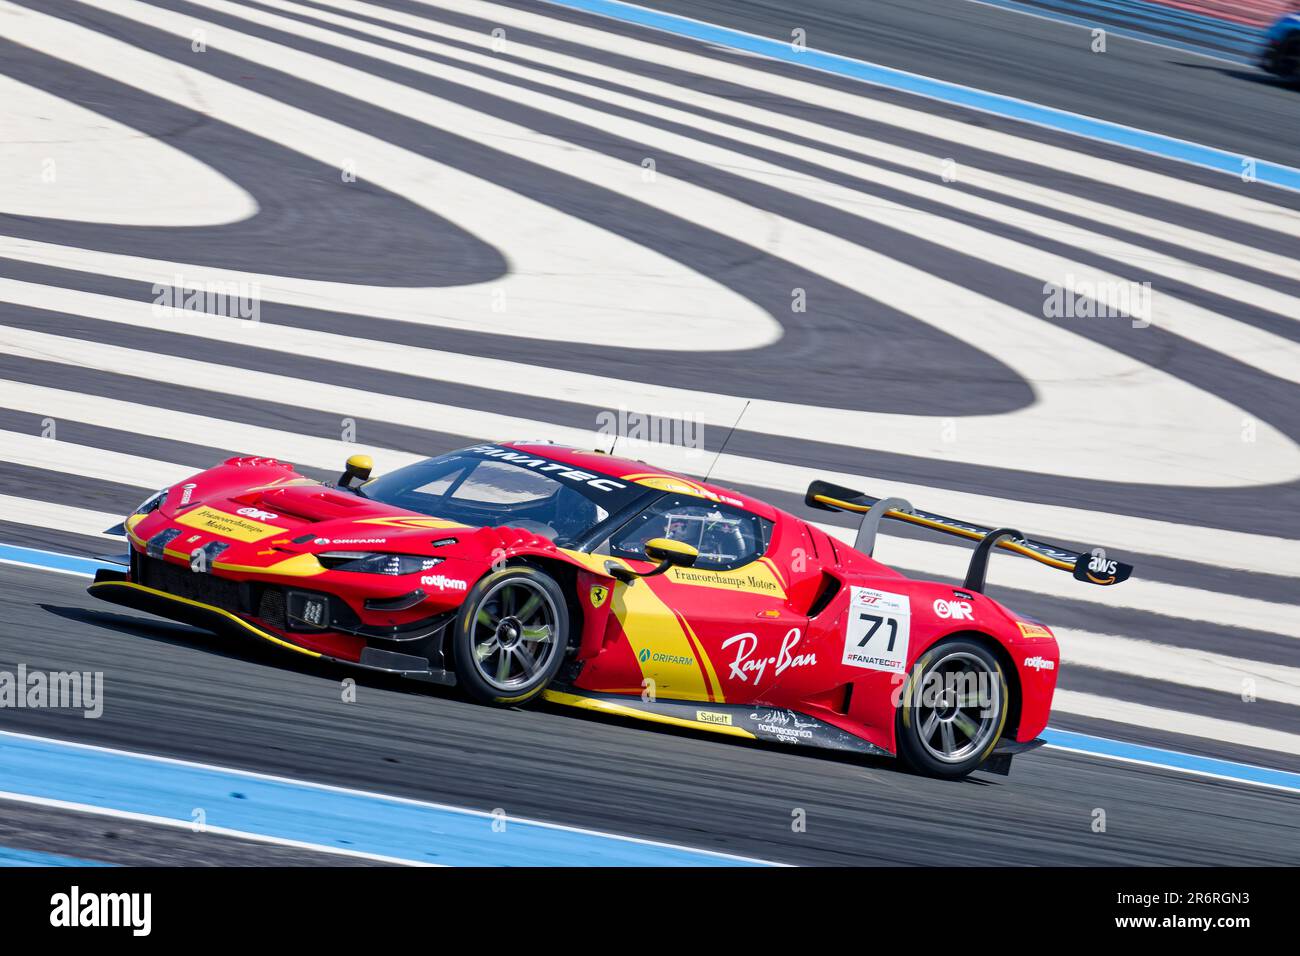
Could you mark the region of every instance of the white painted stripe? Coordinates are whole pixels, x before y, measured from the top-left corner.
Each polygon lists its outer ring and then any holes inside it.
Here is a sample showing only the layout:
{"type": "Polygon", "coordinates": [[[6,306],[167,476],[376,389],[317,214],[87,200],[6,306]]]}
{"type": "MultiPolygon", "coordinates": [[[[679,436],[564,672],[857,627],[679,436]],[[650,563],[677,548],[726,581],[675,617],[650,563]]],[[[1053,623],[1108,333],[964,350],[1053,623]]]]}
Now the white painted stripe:
{"type": "Polygon", "coordinates": [[[58,568],[42,564],[0,557],[0,565],[36,570],[86,578],[93,578],[93,574],[89,572],[76,570],[69,568],[58,568]]]}
{"type": "Polygon", "coordinates": [[[67,504],[43,501],[4,494],[0,494],[0,520],[8,522],[98,538],[107,544],[116,544],[121,551],[124,538],[102,534],[105,530],[122,522],[124,516],[87,509],[67,504]]]}
{"type": "MultiPolygon", "coordinates": [[[[943,418],[864,413],[816,414],[846,421],[840,432],[870,435],[874,446],[926,457],[950,457],[994,467],[1004,464],[1007,447],[1035,447],[1042,471],[1111,480],[1216,486],[1285,481],[1300,473],[1300,447],[1261,422],[1247,457],[1239,454],[1242,412],[1224,401],[1132,359],[905,264],[874,254],[792,220],[782,220],[778,253],[845,285],[859,284],[871,276],[869,294],[979,348],[990,340],[1005,343],[998,356],[1036,387],[1040,401],[1015,414],[971,417],[962,421],[964,440],[946,446],[936,438],[952,423],[943,418]],[[1164,456],[1152,459],[1150,436],[1160,434],[1164,456]]],[[[628,177],[627,164],[317,57],[214,26],[210,41],[230,52],[277,65],[301,77],[428,122],[450,123],[577,176],[711,228],[724,221],[733,235],[766,235],[773,220],[741,203],[663,176],[650,185],[628,177]]],[[[124,82],[145,83],[154,94],[169,85],[183,102],[199,91],[209,112],[270,137],[292,140],[291,148],[312,152],[301,131],[323,121],[169,62],[164,71],[146,53],[88,33],[76,36],[79,65],[108,72],[124,82]]],[[[174,265],[44,247],[40,252],[75,268],[109,271],[156,279],[174,265]]],[[[70,48],[67,22],[34,20],[25,17],[23,40],[57,56],[70,48]]],[[[384,144],[388,159],[375,170],[399,194],[428,188],[427,179],[406,178],[415,159],[384,144]]],[[[122,13],[188,38],[195,20],[123,0],[122,13]]],[[[213,274],[183,266],[200,278],[260,281],[265,289],[282,280],[235,273],[213,274]]],[[[759,430],[775,412],[766,403],[755,403],[750,418],[759,430]]],[[[623,287],[603,304],[629,302],[629,292],[623,287]]],[[[782,427],[807,426],[807,412],[782,427]]],[[[4,255],[18,247],[35,245],[9,240],[4,255]]],[[[330,136],[356,136],[351,131],[334,129],[330,136]]],[[[637,321],[626,314],[619,326],[637,321]]],[[[582,322],[584,338],[592,326],[582,322]]]]}
{"type": "MultiPolygon", "coordinates": [[[[910,234],[1010,271],[1084,295],[1128,285],[1133,279],[1039,249],[1037,244],[1010,240],[968,225],[726,149],[465,70],[461,70],[310,25],[297,24],[292,28],[305,37],[499,96],[645,145],[650,150],[683,155],[768,187],[910,234]]],[[[715,132],[991,217],[999,223],[1014,218],[1037,236],[1074,240],[1087,250],[1104,254],[1119,253],[1136,268],[1206,289],[1228,299],[1287,316],[1300,315],[1300,301],[1295,297],[1108,237],[1068,227],[1045,216],[1034,216],[954,190],[938,180],[923,182],[825,152],[667,108],[646,101],[509,63],[345,18],[332,17],[346,25],[379,36],[600,99],[605,102],[715,132]]],[[[1300,382],[1300,346],[1285,338],[1182,299],[1172,298],[1153,288],[1147,322],[1278,377],[1300,382]]],[[[286,20],[221,0],[195,0],[202,4],[259,23],[285,27],[286,20]]],[[[270,6],[331,17],[286,0],[267,0],[270,6]]],[[[1119,219],[1123,211],[1111,209],[1109,219],[1119,219]]]]}
{"type": "MultiPolygon", "coordinates": [[[[1109,634],[1102,634],[1068,628],[1052,628],[1060,645],[1063,666],[1075,665],[1223,693],[1248,715],[1251,704],[1243,696],[1252,696],[1256,699],[1300,706],[1300,668],[1245,659],[1204,650],[1179,647],[1109,634]]],[[[1300,618],[1300,608],[1293,608],[1296,615],[1300,618]]]]}
{"type": "MultiPolygon", "coordinates": [[[[706,403],[735,417],[734,399],[652,387],[545,368],[258,323],[248,323],[182,314],[155,315],[148,305],[110,297],[0,279],[0,300],[56,309],[138,327],[156,328],[334,361],[352,362],[420,377],[472,385],[509,381],[513,393],[616,408],[621,406],[682,416],[706,403]]],[[[724,454],[713,471],[714,479],[800,494],[819,478],[879,496],[902,495],[919,508],[997,527],[1011,524],[1032,535],[1105,547],[1110,550],[1213,563],[1220,567],[1300,577],[1300,541],[1053,505],[1032,503],[724,454]]],[[[291,379],[16,329],[6,329],[0,352],[79,366],[112,368],[121,374],[260,399],[334,411],[341,417],[374,418],[462,435],[475,440],[538,436],[583,447],[607,447],[593,411],[592,429],[578,429],[442,404],[422,403],[314,382],[291,379]],[[294,401],[304,388],[312,398],[294,401]]],[[[269,454],[317,467],[334,467],[349,453],[338,443],[154,408],[0,380],[0,406],[116,428],[128,423],[139,432],[185,441],[203,440],[250,454],[269,454]]],[[[663,467],[699,475],[709,461],[697,450],[647,442],[623,441],[619,450],[663,467]]],[[[381,468],[387,471],[414,460],[413,455],[374,448],[381,468]]],[[[803,418],[804,431],[792,430],[792,438],[816,438],[816,422],[835,415],[820,410],[803,418]]],[[[845,428],[833,440],[836,445],[857,432],[845,428]]]]}
{"type": "MultiPolygon", "coordinates": [[[[91,29],[4,1],[0,3],[0,27],[8,38],[258,135],[338,169],[353,168],[360,188],[371,182],[451,221],[498,250],[509,265],[509,273],[497,280],[454,287],[410,288],[322,281],[230,271],[38,243],[16,244],[46,251],[40,261],[129,276],[131,264],[149,263],[144,281],[169,284],[178,272],[190,283],[236,281],[259,285],[263,300],[431,325],[496,332],[526,337],[586,341],[596,326],[606,344],[667,350],[758,347],[779,338],[781,328],[766,312],[738,294],[669,257],[488,181],[308,112],[291,107],[91,29]],[[664,321],[690,333],[666,339],[657,326],[664,321]],[[609,322],[612,303],[626,320],[609,322]]],[[[120,1],[110,4],[114,13],[170,23],[188,46],[199,19],[120,1]]],[[[208,46],[232,52],[233,32],[205,25],[208,46]]],[[[640,169],[622,164],[622,173],[638,181],[640,169]]]]}
{"type": "Polygon", "coordinates": [[[166,137],[142,136],[140,131],[11,77],[0,75],[0,103],[4,103],[4,131],[0,143],[0,205],[7,215],[149,227],[188,227],[224,225],[251,217],[259,210],[256,202],[247,191],[189,154],[174,147],[166,137]],[[167,182],[167,189],[140,189],[141,182],[167,182]]]}
{"type": "Polygon", "coordinates": [[[155,489],[177,483],[215,463],[183,465],[149,459],[105,449],[87,447],[69,442],[16,432],[0,430],[0,445],[7,460],[17,465],[48,470],[130,486],[155,489]]]}
{"type": "MultiPolygon", "coordinates": [[[[1197,766],[1184,766],[1159,760],[1125,756],[1057,743],[1046,743],[1045,749],[1055,750],[1133,765],[1175,772],[1204,778],[1267,788],[1295,794],[1297,788],[1285,783],[1278,783],[1230,773],[1221,773],[1197,766]]],[[[1232,767],[1248,767],[1251,765],[1222,761],[1232,767]]],[[[1195,760],[1218,760],[1218,758],[1202,758],[1195,755],[1186,755],[1195,760]]],[[[1159,752],[1162,748],[1142,748],[1159,752]]],[[[1168,753],[1179,753],[1175,751],[1164,751],[1168,753]]],[[[1143,745],[1131,745],[1139,748],[1143,745]]]]}
{"type": "Polygon", "coordinates": [[[1137,726],[1165,732],[1214,740],[1232,744],[1300,756],[1300,735],[1232,721],[1176,711],[1074,691],[1057,689],[1051,709],[1055,712],[1137,726]]]}
{"type": "MultiPolygon", "coordinates": [[[[152,825],[193,832],[194,822],[149,814],[126,811],[92,805],[5,791],[0,791],[0,800],[152,825]]],[[[352,858],[369,860],[397,865],[429,868],[443,866],[439,864],[406,859],[283,838],[252,832],[205,824],[201,834],[232,838],[352,858]]]]}
{"type": "MultiPolygon", "coordinates": [[[[429,457],[386,448],[365,442],[366,428],[362,423],[355,442],[329,439],[104,397],[0,379],[0,408],[16,410],[54,419],[56,431],[61,422],[74,421],[108,429],[125,430],[177,442],[197,443],[238,454],[270,457],[309,467],[342,470],[346,458],[357,453],[371,454],[385,473],[429,457]]],[[[213,467],[216,461],[195,462],[191,472],[213,467]]],[[[60,459],[68,467],[77,467],[64,456],[60,459]]]]}
{"type": "MultiPolygon", "coordinates": [[[[361,20],[282,0],[271,0],[269,6],[309,13],[312,17],[437,53],[462,62],[490,65],[493,70],[563,89],[583,90],[607,102],[756,144],[766,144],[772,137],[606,89],[525,67],[513,61],[520,60],[570,71],[586,78],[619,84],[673,102],[688,104],[769,128],[790,156],[803,156],[930,199],[998,218],[1010,225],[1038,229],[1044,218],[953,190],[942,183],[898,176],[872,164],[877,160],[907,167],[938,181],[943,171],[944,156],[925,153],[799,117],[658,80],[653,73],[638,73],[527,44],[511,36],[508,41],[509,58],[470,50],[378,27],[361,20]],[[781,134],[798,136],[858,153],[852,161],[786,141],[781,134]]],[[[1235,263],[1284,275],[1291,273],[1295,263],[1287,256],[1232,241],[1226,238],[1090,200],[1028,180],[1008,177],[965,163],[957,171],[959,181],[1008,198],[1033,201],[1050,210],[1074,214],[1086,220],[1122,222],[1128,229],[1142,236],[1209,253],[1235,263]]],[[[319,0],[322,4],[411,29],[432,30],[437,37],[482,48],[491,41],[481,33],[355,0],[319,0]]],[[[1092,249],[1123,260],[1139,248],[1048,219],[1053,226],[1042,234],[1092,249]]],[[[1151,250],[1142,250],[1136,265],[1163,258],[1151,250]]]]}
{"type": "MultiPolygon", "coordinates": [[[[457,2],[456,11],[486,19],[495,24],[538,32],[643,61],[645,72],[652,73],[661,65],[695,74],[702,81],[717,78],[759,93],[770,93],[950,141],[967,143],[981,150],[1109,184],[1121,184],[1135,192],[1242,221],[1293,236],[1300,236],[1300,221],[1279,206],[1169,176],[933,114],[896,105],[811,82],[789,78],[765,69],[755,68],[480,0],[457,2]]],[[[416,0],[431,9],[449,5],[435,0],[416,0]]],[[[427,27],[437,34],[442,24],[430,19],[427,27]]],[[[492,38],[485,34],[480,42],[488,49],[492,38]]]]}

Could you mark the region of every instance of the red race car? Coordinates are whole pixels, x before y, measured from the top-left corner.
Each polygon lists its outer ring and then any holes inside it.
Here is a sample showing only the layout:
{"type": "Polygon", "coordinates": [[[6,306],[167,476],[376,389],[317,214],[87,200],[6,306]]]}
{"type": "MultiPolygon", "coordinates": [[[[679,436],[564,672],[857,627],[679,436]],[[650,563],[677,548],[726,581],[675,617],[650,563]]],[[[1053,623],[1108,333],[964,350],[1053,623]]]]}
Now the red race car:
{"type": "Polygon", "coordinates": [[[560,704],[746,738],[900,757],[919,772],[954,778],[980,768],[1006,774],[1012,755],[1030,749],[1047,721],[1060,656],[1052,632],[982,594],[991,549],[1009,549],[1099,586],[1122,582],[1132,568],[1097,551],[1082,554],[1032,540],[1015,530],[978,527],[818,481],[806,493],[809,507],[864,514],[854,548],[834,539],[815,525],[737,492],[604,454],[535,443],[481,444],[371,478],[369,458],[354,455],[337,485],[321,484],[270,458],[235,458],[148,498],[119,528],[131,542],[128,570],[101,570],[88,590],[106,600],[215,630],[253,635],[292,651],[460,688],[481,703],[511,706],[541,697],[560,704]],[[877,527],[885,516],[978,542],[963,586],[913,580],[871,558],[877,527]]]}

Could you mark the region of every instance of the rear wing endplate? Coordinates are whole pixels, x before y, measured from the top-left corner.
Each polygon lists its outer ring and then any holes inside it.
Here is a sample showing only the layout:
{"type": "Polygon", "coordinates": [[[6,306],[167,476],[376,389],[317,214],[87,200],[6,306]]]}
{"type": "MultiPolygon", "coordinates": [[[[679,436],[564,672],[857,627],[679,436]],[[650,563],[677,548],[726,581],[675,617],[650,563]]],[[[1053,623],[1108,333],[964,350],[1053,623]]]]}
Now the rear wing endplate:
{"type": "Polygon", "coordinates": [[[1111,558],[1100,548],[1079,552],[1033,539],[1012,528],[990,528],[915,509],[903,498],[877,499],[858,491],[818,480],[810,484],[805,497],[806,505],[820,510],[859,513],[864,516],[855,542],[856,550],[871,556],[874,551],[875,541],[881,520],[888,517],[942,533],[978,542],[971,559],[963,586],[967,590],[980,592],[984,590],[990,551],[995,547],[1017,553],[1054,568],[1070,572],[1077,580],[1101,586],[1119,584],[1131,575],[1133,566],[1111,558]]]}

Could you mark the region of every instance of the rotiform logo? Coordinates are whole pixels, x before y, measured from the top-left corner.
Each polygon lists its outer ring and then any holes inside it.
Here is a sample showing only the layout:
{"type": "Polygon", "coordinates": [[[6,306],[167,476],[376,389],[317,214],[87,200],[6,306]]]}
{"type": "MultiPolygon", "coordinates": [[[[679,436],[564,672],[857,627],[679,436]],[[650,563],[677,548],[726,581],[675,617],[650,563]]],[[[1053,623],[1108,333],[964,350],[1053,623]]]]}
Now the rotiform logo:
{"type": "Polygon", "coordinates": [[[82,893],[77,885],[73,885],[68,893],[55,893],[51,898],[50,924],[54,927],[130,927],[134,936],[148,936],[151,931],[151,893],[92,893],[82,893]]]}

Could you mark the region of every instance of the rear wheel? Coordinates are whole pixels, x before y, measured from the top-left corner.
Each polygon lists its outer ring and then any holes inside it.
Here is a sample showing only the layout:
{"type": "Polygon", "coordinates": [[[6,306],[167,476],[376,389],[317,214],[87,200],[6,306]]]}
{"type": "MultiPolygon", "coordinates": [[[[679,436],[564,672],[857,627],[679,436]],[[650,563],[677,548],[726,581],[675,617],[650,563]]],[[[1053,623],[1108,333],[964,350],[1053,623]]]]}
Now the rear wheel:
{"type": "Polygon", "coordinates": [[[543,571],[527,566],[517,566],[493,573],[480,580],[466,597],[455,623],[453,654],[458,681],[470,696],[480,702],[506,706],[523,703],[539,695],[551,681],[563,662],[569,634],[569,616],[564,594],[558,583],[543,571]]]}
{"type": "Polygon", "coordinates": [[[982,645],[966,639],[950,638],[927,650],[916,662],[906,682],[896,722],[898,754],[913,770],[935,777],[958,778],[971,773],[990,755],[1001,736],[1008,710],[1008,689],[1002,667],[994,655],[982,645]]]}

